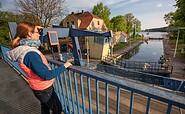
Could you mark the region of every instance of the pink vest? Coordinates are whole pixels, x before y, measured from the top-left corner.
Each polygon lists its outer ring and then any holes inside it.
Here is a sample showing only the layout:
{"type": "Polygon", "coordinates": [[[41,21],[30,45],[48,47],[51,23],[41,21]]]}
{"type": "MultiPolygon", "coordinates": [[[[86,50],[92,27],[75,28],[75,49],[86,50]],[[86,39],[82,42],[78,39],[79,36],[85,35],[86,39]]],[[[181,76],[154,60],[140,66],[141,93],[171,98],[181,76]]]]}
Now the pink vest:
{"type": "MultiPolygon", "coordinates": [[[[45,80],[41,78],[37,75],[29,68],[24,64],[20,62],[19,63],[19,67],[25,72],[27,80],[28,80],[30,87],[34,90],[44,90],[53,85],[54,81],[54,79],[49,80],[45,80]]],[[[45,57],[41,52],[40,54],[41,58],[44,64],[50,69],[51,69],[49,66],[47,61],[45,57]]]]}

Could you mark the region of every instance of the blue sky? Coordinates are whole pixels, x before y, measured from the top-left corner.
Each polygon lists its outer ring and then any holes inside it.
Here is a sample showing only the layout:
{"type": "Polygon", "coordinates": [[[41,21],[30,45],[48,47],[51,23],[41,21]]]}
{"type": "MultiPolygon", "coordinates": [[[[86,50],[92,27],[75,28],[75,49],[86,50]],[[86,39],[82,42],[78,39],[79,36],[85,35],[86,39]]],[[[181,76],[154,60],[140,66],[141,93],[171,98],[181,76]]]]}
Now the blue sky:
{"type": "MultiPolygon", "coordinates": [[[[128,13],[131,13],[137,18],[141,21],[142,29],[153,28],[167,26],[163,18],[165,14],[169,13],[170,11],[174,11],[176,10],[174,6],[173,5],[175,4],[175,0],[66,0],[66,2],[68,6],[69,13],[72,12],[81,12],[81,10],[88,11],[92,11],[94,5],[97,5],[97,3],[103,2],[104,5],[108,6],[111,10],[111,14],[110,18],[111,18],[118,15],[124,15],[128,13]]],[[[7,10],[13,6],[11,3],[14,0],[1,0],[2,6],[1,10],[7,10]]]]}

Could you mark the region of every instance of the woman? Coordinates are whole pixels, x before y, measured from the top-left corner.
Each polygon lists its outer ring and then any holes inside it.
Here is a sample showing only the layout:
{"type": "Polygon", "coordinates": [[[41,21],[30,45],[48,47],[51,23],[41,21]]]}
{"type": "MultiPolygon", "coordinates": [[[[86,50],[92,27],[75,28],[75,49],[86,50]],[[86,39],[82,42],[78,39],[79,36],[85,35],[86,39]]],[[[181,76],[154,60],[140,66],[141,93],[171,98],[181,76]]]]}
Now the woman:
{"type": "Polygon", "coordinates": [[[59,114],[62,112],[62,108],[59,100],[53,88],[54,78],[58,76],[63,72],[65,71],[67,67],[71,66],[71,63],[67,62],[63,65],[55,69],[51,70],[46,59],[42,53],[37,49],[40,45],[39,35],[40,37],[39,30],[43,28],[42,27],[34,25],[34,24],[26,22],[22,22],[17,26],[16,37],[11,43],[10,47],[11,46],[12,50],[9,51],[5,54],[13,61],[17,61],[19,65],[19,66],[25,73],[30,86],[33,91],[36,98],[38,98],[41,103],[41,113],[44,114],[49,114],[50,110],[51,109],[54,114],[59,114]]]}

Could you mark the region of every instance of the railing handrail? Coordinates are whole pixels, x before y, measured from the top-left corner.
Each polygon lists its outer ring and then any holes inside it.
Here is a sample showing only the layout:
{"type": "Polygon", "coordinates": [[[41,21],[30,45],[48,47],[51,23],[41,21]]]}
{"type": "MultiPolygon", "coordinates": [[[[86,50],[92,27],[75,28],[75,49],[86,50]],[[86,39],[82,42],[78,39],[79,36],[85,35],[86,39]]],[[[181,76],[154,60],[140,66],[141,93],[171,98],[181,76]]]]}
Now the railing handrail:
{"type": "MultiPolygon", "coordinates": [[[[147,96],[151,96],[149,97],[165,102],[169,102],[170,104],[177,105],[181,105],[181,108],[185,108],[185,98],[177,95],[175,93],[171,93],[169,92],[163,91],[159,89],[148,86],[147,86],[133,82],[127,80],[123,80],[119,78],[114,77],[103,74],[105,73],[96,72],[92,70],[88,70],[83,68],[79,66],[70,66],[68,69],[75,72],[79,72],[81,74],[85,76],[90,76],[88,77],[94,78],[107,83],[111,84],[115,86],[121,87],[128,90],[133,91],[140,94],[147,96]]],[[[48,61],[60,66],[62,63],[58,61],[50,59],[48,59],[48,61]]]]}
{"type": "MultiPolygon", "coordinates": [[[[132,111],[133,93],[135,93],[148,97],[149,100],[147,104],[147,107],[146,114],[147,112],[149,107],[148,103],[150,103],[150,98],[161,101],[168,104],[167,113],[170,113],[171,111],[172,106],[177,106],[177,107],[185,109],[185,97],[183,97],[174,93],[167,92],[156,88],[141,84],[133,82],[128,80],[124,80],[116,77],[111,76],[98,72],[96,72],[92,70],[88,70],[78,66],[70,66],[67,71],[69,82],[71,84],[67,84],[68,82],[66,79],[66,73],[65,73],[59,77],[57,77],[58,82],[57,83],[59,84],[56,84],[59,92],[58,93],[59,97],[60,95],[64,96],[59,98],[64,99],[61,103],[65,106],[66,110],[67,110],[66,105],[67,104],[71,106],[73,105],[73,112],[76,113],[75,111],[74,104],[76,105],[73,98],[69,98],[68,95],[70,94],[66,93],[63,93],[64,91],[63,86],[60,85],[60,83],[65,85],[65,92],[69,90],[71,94],[75,94],[72,91],[71,76],[69,71],[72,71],[73,73],[78,73],[80,76],[80,80],[82,92],[82,103],[84,103],[84,94],[83,81],[82,76],[87,77],[88,82],[87,83],[88,93],[89,113],[92,113],[91,92],[90,79],[93,79],[103,82],[106,84],[106,90],[105,88],[106,93],[105,95],[106,99],[105,103],[106,107],[105,110],[107,114],[108,112],[108,101],[109,99],[108,94],[109,90],[108,89],[108,85],[111,85],[117,87],[117,101],[114,101],[117,103],[116,112],[119,113],[119,108],[120,92],[120,88],[127,90],[131,92],[130,109],[130,114],[132,111]],[[65,77],[63,82],[61,77],[65,77]],[[66,85],[70,85],[70,87],[68,86],[66,85]]],[[[54,60],[48,59],[48,62],[51,64],[52,68],[55,68],[55,65],[58,66],[62,65],[64,63],[54,60]]],[[[81,105],[83,108],[83,112],[85,112],[86,108],[84,104],[80,104],[77,101],[77,105],[81,105]]],[[[78,91],[78,88],[76,82],[75,83],[76,78],[74,78],[75,87],[78,91]]],[[[64,111],[66,113],[70,113],[69,111],[72,110],[70,106],[68,111],[64,111]]],[[[100,95],[98,94],[100,93],[96,91],[96,97],[100,95]]],[[[98,105],[97,109],[99,109],[99,103],[95,105],[98,105]]],[[[81,110],[82,109],[78,109],[78,114],[81,110]]],[[[80,97],[77,94],[76,92],[76,97],[80,97]]],[[[96,89],[100,87],[96,85],[96,89]]],[[[5,54],[3,51],[3,56],[5,56],[5,54]]],[[[4,59],[9,59],[6,57],[4,57],[4,59]]],[[[98,97],[98,101],[99,99],[99,97],[98,97]]]]}

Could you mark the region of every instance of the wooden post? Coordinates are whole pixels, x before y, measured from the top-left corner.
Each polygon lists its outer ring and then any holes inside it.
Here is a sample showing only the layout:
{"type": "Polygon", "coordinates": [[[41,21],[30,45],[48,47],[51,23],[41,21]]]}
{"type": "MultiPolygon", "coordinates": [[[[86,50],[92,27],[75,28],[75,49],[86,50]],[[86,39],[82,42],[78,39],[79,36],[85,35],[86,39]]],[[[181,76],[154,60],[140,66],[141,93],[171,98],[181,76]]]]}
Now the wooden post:
{"type": "Polygon", "coordinates": [[[178,44],[179,37],[180,31],[181,30],[178,30],[178,34],[176,42],[176,44],[174,54],[173,58],[174,57],[176,56],[176,52],[178,44]]]}

